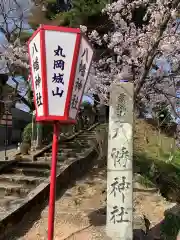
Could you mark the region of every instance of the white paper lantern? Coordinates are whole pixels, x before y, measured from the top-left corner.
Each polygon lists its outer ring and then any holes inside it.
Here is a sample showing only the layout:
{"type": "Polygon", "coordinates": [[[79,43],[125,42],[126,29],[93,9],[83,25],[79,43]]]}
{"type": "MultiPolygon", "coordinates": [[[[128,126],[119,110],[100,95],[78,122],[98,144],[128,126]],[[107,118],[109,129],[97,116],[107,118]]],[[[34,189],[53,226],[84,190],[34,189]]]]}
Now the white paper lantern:
{"type": "Polygon", "coordinates": [[[29,51],[34,97],[36,112],[36,121],[60,121],[64,123],[75,123],[77,114],[87,80],[88,75],[90,68],[93,55],[93,51],[92,48],[85,37],[81,33],[80,29],[53,26],[41,25],[29,40],[29,51]]]}

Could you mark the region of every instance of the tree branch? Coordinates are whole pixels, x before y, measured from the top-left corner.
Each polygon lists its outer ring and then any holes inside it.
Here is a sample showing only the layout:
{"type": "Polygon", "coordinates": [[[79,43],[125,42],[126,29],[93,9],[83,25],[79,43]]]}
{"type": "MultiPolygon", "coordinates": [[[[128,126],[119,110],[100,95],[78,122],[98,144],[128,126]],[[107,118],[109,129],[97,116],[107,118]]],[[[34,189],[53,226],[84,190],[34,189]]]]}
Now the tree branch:
{"type": "MultiPolygon", "coordinates": [[[[136,98],[144,84],[149,73],[150,68],[151,68],[153,61],[156,55],[156,51],[158,47],[162,36],[167,27],[167,25],[169,21],[171,18],[171,9],[170,10],[166,15],[165,18],[160,27],[159,33],[157,37],[157,39],[154,43],[147,57],[147,63],[145,65],[144,71],[140,79],[137,84],[134,95],[135,99],[136,98]]],[[[172,3],[173,7],[172,8],[175,9],[179,6],[180,6],[179,0],[175,0],[173,4],[172,3]]]]}

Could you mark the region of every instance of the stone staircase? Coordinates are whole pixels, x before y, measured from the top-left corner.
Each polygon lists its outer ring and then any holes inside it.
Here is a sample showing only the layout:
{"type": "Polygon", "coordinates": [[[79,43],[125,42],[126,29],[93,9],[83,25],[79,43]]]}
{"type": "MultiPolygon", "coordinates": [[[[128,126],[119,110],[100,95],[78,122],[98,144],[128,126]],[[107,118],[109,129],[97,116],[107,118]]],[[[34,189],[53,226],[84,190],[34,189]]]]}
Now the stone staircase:
{"type": "MultiPolygon", "coordinates": [[[[37,157],[37,161],[33,162],[27,159],[17,161],[13,164],[4,169],[0,175],[0,220],[8,213],[6,212],[12,211],[12,209],[16,208],[17,204],[21,204],[26,196],[33,190],[50,176],[51,160],[52,152],[50,148],[49,150],[42,154],[41,156],[37,157]]],[[[87,151],[92,147],[92,141],[95,136],[95,129],[91,129],[93,130],[83,132],[78,135],[70,141],[60,143],[59,145],[57,169],[57,174],[63,166],[68,164],[68,162],[78,159],[84,156],[87,151]]]]}

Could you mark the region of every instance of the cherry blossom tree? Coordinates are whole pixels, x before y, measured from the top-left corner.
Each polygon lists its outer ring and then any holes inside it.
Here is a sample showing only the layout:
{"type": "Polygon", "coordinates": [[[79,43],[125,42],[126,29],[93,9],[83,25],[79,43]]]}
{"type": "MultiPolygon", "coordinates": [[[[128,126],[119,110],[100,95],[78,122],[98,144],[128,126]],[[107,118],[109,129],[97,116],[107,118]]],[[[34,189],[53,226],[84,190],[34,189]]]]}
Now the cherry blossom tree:
{"type": "Polygon", "coordinates": [[[0,43],[0,73],[5,74],[12,77],[11,78],[15,84],[15,95],[17,95],[19,100],[22,100],[25,104],[31,108],[31,104],[25,96],[31,91],[30,86],[28,81],[29,69],[29,60],[27,48],[27,44],[26,44],[20,40],[22,35],[24,31],[28,31],[29,29],[27,22],[28,17],[30,13],[30,9],[31,5],[30,1],[8,0],[2,0],[0,3],[0,30],[1,34],[0,43]],[[17,81],[16,76],[21,76],[25,80],[21,82],[17,81]],[[23,96],[21,96],[17,93],[17,89],[18,91],[23,92],[23,96]]]}
{"type": "Polygon", "coordinates": [[[92,89],[99,95],[103,103],[108,104],[108,93],[112,82],[118,82],[121,80],[126,80],[134,82],[135,86],[135,97],[136,107],[142,106],[153,108],[158,104],[163,102],[170,106],[175,115],[175,89],[176,83],[180,74],[180,44],[179,23],[176,22],[180,8],[180,4],[179,0],[119,0],[105,6],[102,12],[108,16],[111,24],[106,34],[100,34],[95,30],[89,32],[86,26],[81,26],[81,30],[88,36],[95,48],[101,49],[101,54],[95,59],[90,77],[90,82],[89,91],[92,89]],[[170,70],[166,71],[163,66],[158,68],[157,63],[158,58],[165,61],[170,65],[170,70]]]}

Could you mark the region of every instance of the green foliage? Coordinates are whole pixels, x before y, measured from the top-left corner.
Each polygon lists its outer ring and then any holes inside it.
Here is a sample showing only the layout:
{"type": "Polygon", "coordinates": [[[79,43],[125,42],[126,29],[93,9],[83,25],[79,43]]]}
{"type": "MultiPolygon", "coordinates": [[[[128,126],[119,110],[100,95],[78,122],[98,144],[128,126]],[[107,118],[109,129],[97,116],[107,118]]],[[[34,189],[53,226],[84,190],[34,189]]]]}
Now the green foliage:
{"type": "Polygon", "coordinates": [[[25,42],[28,41],[28,40],[32,35],[34,33],[30,32],[25,32],[25,31],[21,33],[20,38],[21,42],[25,42]]]}
{"type": "MultiPolygon", "coordinates": [[[[101,15],[101,11],[107,2],[107,0],[97,1],[99,0],[73,0],[72,2],[73,8],[68,12],[63,14],[67,23],[69,20],[69,26],[76,27],[82,24],[88,25],[90,18],[101,15]]],[[[98,24],[97,22],[96,24],[98,24]]]]}
{"type": "Polygon", "coordinates": [[[29,22],[30,25],[33,30],[35,30],[39,27],[39,23],[29,22]]]}
{"type": "Polygon", "coordinates": [[[28,107],[30,108],[30,112],[32,113],[35,109],[35,106],[33,96],[33,91],[30,89],[28,89],[27,96],[28,107]]]}
{"type": "Polygon", "coordinates": [[[16,40],[18,36],[19,38],[20,37],[21,43],[23,43],[27,42],[27,41],[32,35],[32,33],[31,32],[23,31],[20,33],[20,36],[19,36],[19,32],[18,34],[14,34],[12,38],[12,41],[16,40]]]}
{"type": "Polygon", "coordinates": [[[56,16],[59,12],[59,10],[56,2],[58,1],[54,0],[46,0],[47,5],[46,6],[47,10],[45,16],[47,19],[52,20],[56,18],[56,16]]]}
{"type": "Polygon", "coordinates": [[[92,110],[92,105],[87,101],[85,101],[81,103],[81,107],[88,110],[92,110]]]}
{"type": "Polygon", "coordinates": [[[163,239],[168,240],[176,240],[177,235],[180,228],[180,218],[179,214],[176,215],[169,212],[170,213],[167,213],[163,222],[163,224],[161,224],[161,234],[163,237],[163,239]]]}
{"type": "MultiPolygon", "coordinates": [[[[75,27],[79,27],[79,25],[90,25],[94,18],[95,17],[101,18],[101,12],[102,8],[109,2],[106,0],[101,0],[103,1],[97,0],[72,0],[72,6],[73,6],[70,11],[59,12],[59,11],[56,4],[53,0],[50,3],[48,0],[47,8],[48,10],[46,14],[46,18],[51,20],[56,18],[60,19],[60,25],[67,26],[75,27]]],[[[96,19],[95,26],[100,23],[96,19]]]]}
{"type": "Polygon", "coordinates": [[[144,153],[134,153],[134,158],[133,156],[134,164],[134,171],[140,174],[154,184],[158,188],[159,188],[161,193],[163,197],[167,198],[169,200],[175,201],[179,201],[180,197],[179,192],[180,194],[180,165],[176,165],[172,162],[165,162],[161,159],[156,159],[152,158],[146,154],[144,153]]]}
{"type": "Polygon", "coordinates": [[[50,124],[47,123],[43,125],[43,139],[49,142],[52,141],[53,131],[53,126],[54,125],[50,124]]]}
{"type": "Polygon", "coordinates": [[[139,174],[137,181],[139,183],[144,186],[148,188],[149,187],[155,187],[155,185],[150,181],[148,177],[140,175],[139,174]]]}
{"type": "Polygon", "coordinates": [[[48,4],[56,4],[57,0],[46,0],[44,1],[48,4]]]}
{"type": "Polygon", "coordinates": [[[157,120],[159,121],[160,125],[168,125],[172,123],[172,119],[171,114],[168,108],[167,104],[163,103],[157,106],[157,107],[153,109],[156,115],[157,120]]]}
{"type": "MultiPolygon", "coordinates": [[[[31,143],[32,131],[32,123],[29,123],[24,129],[22,136],[22,141],[26,143],[31,143]]],[[[36,127],[35,130],[36,132],[36,127]]]]}
{"type": "MultiPolygon", "coordinates": [[[[43,124],[42,127],[43,135],[43,139],[41,140],[45,140],[51,142],[52,140],[53,128],[51,124],[43,124]]],[[[31,143],[32,133],[32,123],[29,123],[24,129],[22,136],[22,141],[26,143],[31,143]]],[[[38,125],[34,124],[34,135],[35,139],[37,135],[37,126],[38,125]]]]}

